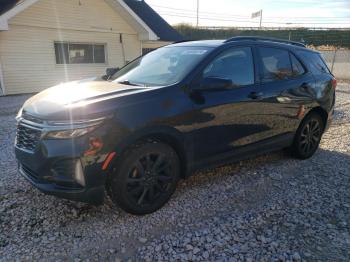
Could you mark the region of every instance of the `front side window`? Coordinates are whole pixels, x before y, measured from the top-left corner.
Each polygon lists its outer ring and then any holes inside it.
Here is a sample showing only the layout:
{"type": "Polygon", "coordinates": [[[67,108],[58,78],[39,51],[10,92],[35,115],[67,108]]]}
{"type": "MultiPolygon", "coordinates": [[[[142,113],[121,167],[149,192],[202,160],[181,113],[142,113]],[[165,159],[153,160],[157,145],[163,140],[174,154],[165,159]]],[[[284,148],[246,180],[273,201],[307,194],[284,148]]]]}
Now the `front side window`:
{"type": "Polygon", "coordinates": [[[89,64],[102,63],[102,64],[106,63],[105,46],[104,44],[86,44],[64,43],[55,43],[54,45],[55,49],[56,61],[57,64],[89,64]]]}
{"type": "Polygon", "coordinates": [[[146,55],[135,60],[127,65],[116,73],[111,79],[116,82],[133,85],[152,86],[164,86],[174,84],[180,81],[194,69],[194,67],[213,49],[210,47],[200,47],[178,46],[171,46],[160,48],[151,52],[146,55]]]}
{"type": "Polygon", "coordinates": [[[287,79],[293,77],[293,72],[289,56],[289,52],[285,50],[275,48],[271,48],[259,47],[259,51],[262,63],[262,81],[267,82],[287,79]]]}
{"type": "Polygon", "coordinates": [[[232,80],[234,86],[242,86],[254,84],[254,65],[253,60],[252,51],[250,47],[237,47],[224,52],[214,59],[206,68],[203,73],[203,78],[212,77],[223,78],[232,80]]]}

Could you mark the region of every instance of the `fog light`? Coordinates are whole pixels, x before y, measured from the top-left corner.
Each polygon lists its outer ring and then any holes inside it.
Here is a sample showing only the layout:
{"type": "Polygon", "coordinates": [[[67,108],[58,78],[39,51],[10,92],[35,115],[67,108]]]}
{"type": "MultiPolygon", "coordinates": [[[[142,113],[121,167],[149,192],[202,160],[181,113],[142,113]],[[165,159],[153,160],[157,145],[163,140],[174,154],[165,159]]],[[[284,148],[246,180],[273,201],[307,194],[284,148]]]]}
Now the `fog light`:
{"type": "Polygon", "coordinates": [[[85,180],[82,166],[80,160],[78,161],[76,161],[75,170],[75,178],[76,182],[83,186],[85,186],[85,180]]]}

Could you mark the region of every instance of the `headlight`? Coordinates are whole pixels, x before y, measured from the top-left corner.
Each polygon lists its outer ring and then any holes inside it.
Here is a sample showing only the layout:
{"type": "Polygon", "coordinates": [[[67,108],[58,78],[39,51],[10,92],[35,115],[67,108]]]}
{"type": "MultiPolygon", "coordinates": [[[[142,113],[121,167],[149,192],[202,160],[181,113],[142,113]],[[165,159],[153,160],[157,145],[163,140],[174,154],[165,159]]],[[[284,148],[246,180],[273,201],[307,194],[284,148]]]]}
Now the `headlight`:
{"type": "Polygon", "coordinates": [[[47,121],[47,127],[43,129],[45,133],[44,137],[51,139],[70,139],[82,136],[93,131],[99,127],[103,124],[105,119],[113,117],[110,114],[109,116],[92,119],[73,120],[63,121],[47,121]]]}
{"type": "Polygon", "coordinates": [[[47,138],[56,139],[66,139],[79,137],[84,135],[94,130],[99,126],[93,126],[89,127],[76,129],[65,130],[55,131],[51,131],[47,133],[45,137],[47,138]]]}

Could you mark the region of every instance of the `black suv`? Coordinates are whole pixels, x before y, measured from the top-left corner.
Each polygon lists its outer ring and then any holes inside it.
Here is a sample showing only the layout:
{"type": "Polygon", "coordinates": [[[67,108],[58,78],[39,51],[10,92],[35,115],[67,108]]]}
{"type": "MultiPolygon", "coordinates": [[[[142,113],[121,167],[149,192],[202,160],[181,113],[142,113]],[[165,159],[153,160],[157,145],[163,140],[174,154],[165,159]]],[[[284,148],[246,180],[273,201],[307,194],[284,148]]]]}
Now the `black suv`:
{"type": "Polygon", "coordinates": [[[336,81],[319,53],[306,48],[302,43],[254,37],[236,37],[228,40],[181,42],[161,48],[135,60],[118,71],[100,78],[62,84],[46,90],[31,98],[24,105],[17,117],[18,125],[15,149],[20,171],[34,186],[46,193],[69,199],[97,204],[102,203],[106,191],[117,204],[129,213],[144,214],[157,210],[167,202],[173,193],[180,178],[184,178],[198,169],[227,163],[270,151],[288,148],[296,158],[305,159],[311,157],[318,148],[322,135],[332,119],[335,97],[336,81]]]}

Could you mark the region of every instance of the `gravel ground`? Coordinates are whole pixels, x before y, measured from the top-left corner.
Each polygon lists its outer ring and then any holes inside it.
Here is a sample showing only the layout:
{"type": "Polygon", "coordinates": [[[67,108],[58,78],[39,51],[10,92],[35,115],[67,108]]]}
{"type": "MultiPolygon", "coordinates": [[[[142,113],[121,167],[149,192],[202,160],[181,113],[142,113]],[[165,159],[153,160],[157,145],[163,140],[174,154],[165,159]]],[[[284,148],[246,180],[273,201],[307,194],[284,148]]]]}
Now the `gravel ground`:
{"type": "Polygon", "coordinates": [[[68,201],[45,195],[39,192],[31,186],[18,174],[13,149],[15,126],[14,115],[26,97],[22,96],[0,98],[0,260],[5,261],[21,260],[28,261],[60,261],[65,260],[76,261],[91,260],[122,261],[127,260],[166,261],[171,260],[214,261],[350,261],[350,84],[340,83],[338,87],[336,118],[330,130],[324,135],[320,149],[313,158],[305,161],[296,160],[281,152],[261,156],[257,158],[199,173],[181,183],[171,201],[159,211],[153,214],[141,217],[129,215],[114,206],[108,201],[102,206],[97,207],[68,201]]]}

